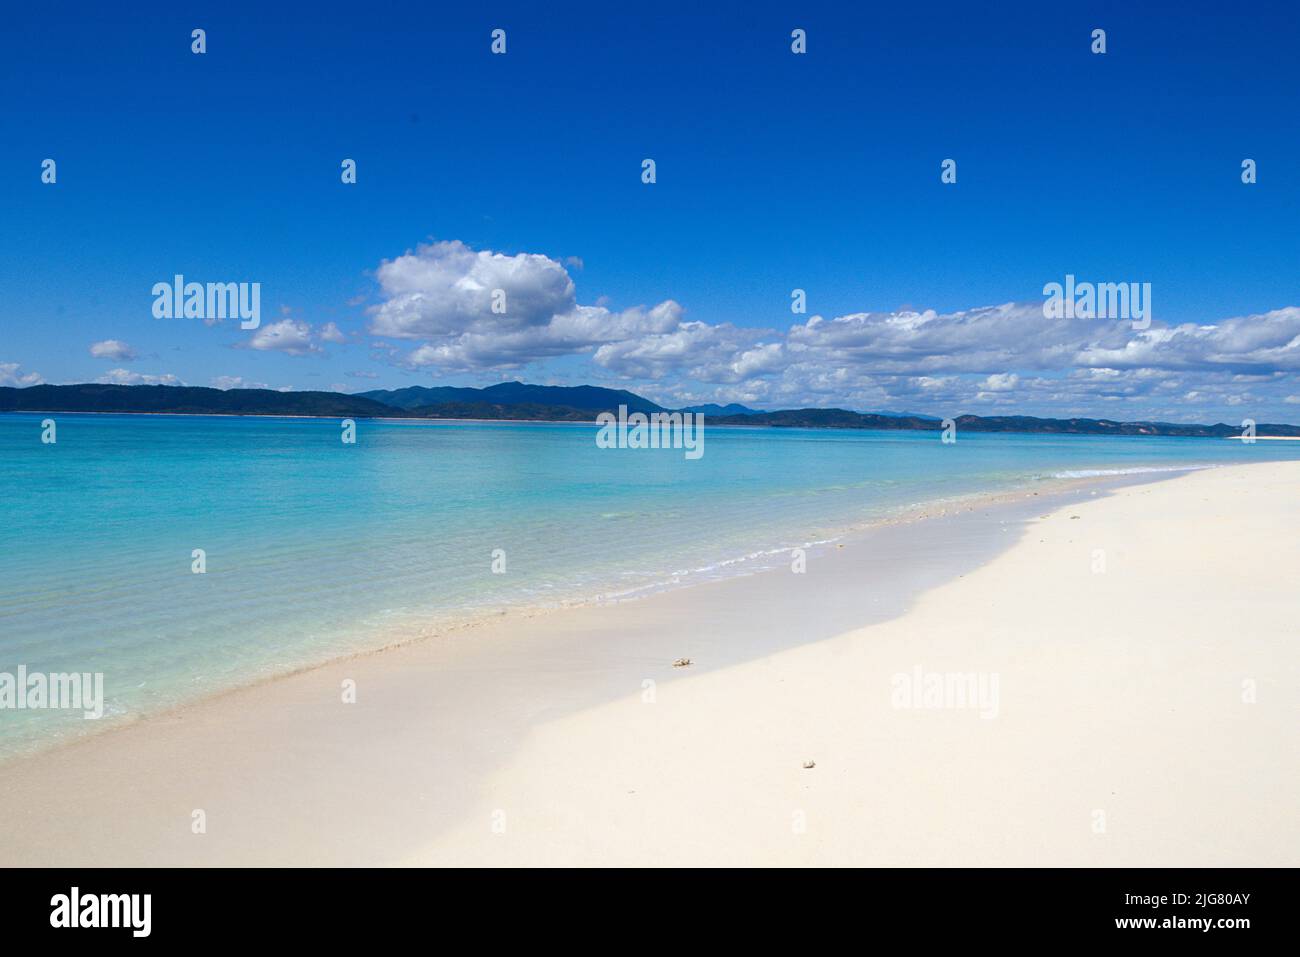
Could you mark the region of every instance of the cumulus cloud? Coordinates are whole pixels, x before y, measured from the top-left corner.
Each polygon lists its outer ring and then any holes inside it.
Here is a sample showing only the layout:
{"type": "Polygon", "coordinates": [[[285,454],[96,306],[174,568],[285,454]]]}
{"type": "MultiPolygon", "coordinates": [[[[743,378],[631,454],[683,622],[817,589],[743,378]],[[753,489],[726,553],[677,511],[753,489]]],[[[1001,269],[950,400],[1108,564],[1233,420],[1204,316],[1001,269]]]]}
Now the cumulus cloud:
{"type": "Polygon", "coordinates": [[[999,373],[988,376],[982,383],[982,388],[989,392],[1008,392],[1014,389],[1019,381],[1019,376],[1014,373],[999,373]]]}
{"type": "Polygon", "coordinates": [[[322,348],[318,343],[319,335],[314,332],[310,324],[300,320],[284,319],[278,322],[260,327],[246,343],[248,348],[263,351],[279,351],[296,356],[305,356],[322,353],[322,348]]]}
{"type": "Polygon", "coordinates": [[[210,382],[212,387],[223,390],[238,389],[268,389],[269,387],[266,383],[249,381],[240,376],[223,375],[212,378],[210,382]]]}
{"type": "Polygon", "coordinates": [[[131,361],[137,358],[136,352],[125,342],[113,339],[108,339],[92,343],[88,350],[93,357],[120,361],[131,361]]]}
{"type": "Polygon", "coordinates": [[[112,370],[96,379],[96,383],[107,384],[130,385],[181,385],[185,384],[173,374],[144,374],[120,368],[112,370]]]}
{"type": "Polygon", "coordinates": [[[576,288],[562,264],[538,254],[507,255],[486,250],[475,251],[459,241],[431,243],[381,264],[376,274],[385,300],[371,310],[371,331],[376,335],[409,339],[479,332],[486,333],[517,331],[529,327],[545,326],[554,316],[571,312],[576,306],[576,288]],[[499,289],[504,295],[504,311],[493,312],[494,295],[499,289]]]}
{"type": "Polygon", "coordinates": [[[1264,403],[1279,409],[1293,389],[1285,381],[1300,369],[1300,308],[1292,307],[1205,324],[1153,322],[1144,330],[1118,319],[1045,317],[1042,302],[1008,303],[947,312],[909,309],[812,317],[780,330],[688,319],[678,301],[614,311],[603,297],[583,305],[565,263],[538,254],[505,254],[452,242],[431,243],[379,265],[380,302],[369,309],[372,354],[377,360],[447,373],[513,369],[565,356],[588,356],[595,369],[632,388],[642,387],[665,402],[737,401],[769,407],[818,406],[958,411],[964,406],[1039,414],[1096,415],[1115,405],[1138,415],[1182,416],[1190,404],[1196,413],[1264,403]],[[392,340],[414,342],[410,349],[395,347],[392,340]]]}
{"type": "Polygon", "coordinates": [[[15,387],[24,387],[41,384],[45,381],[41,375],[35,372],[24,372],[18,363],[8,362],[0,362],[0,386],[15,387]]]}
{"type": "Polygon", "coordinates": [[[695,380],[734,383],[781,368],[785,364],[781,343],[763,341],[774,334],[769,330],[745,329],[729,324],[714,325],[693,321],[676,324],[670,328],[640,336],[625,337],[598,347],[593,357],[596,363],[622,376],[655,379],[678,373],[695,380]]]}
{"type": "MultiPolygon", "coordinates": [[[[653,341],[622,344],[596,353],[615,372],[649,378],[664,377],[668,366],[692,381],[685,388],[697,393],[700,384],[736,385],[746,400],[783,405],[845,405],[866,408],[915,403],[925,408],[953,410],[972,403],[1040,414],[1097,415],[1116,402],[1146,413],[1179,417],[1184,401],[1224,407],[1280,402],[1278,391],[1300,360],[1300,310],[1291,308],[1204,325],[1186,324],[1135,330],[1129,322],[1103,319],[1046,319],[1040,302],[986,307],[944,314],[935,312],[857,313],[828,320],[818,316],[791,327],[784,336],[762,333],[762,344],[733,342],[711,354],[709,347],[725,332],[722,326],[695,329],[693,348],[666,351],[653,341]],[[655,366],[627,361],[653,353],[655,366]]],[[[715,398],[731,397],[723,388],[715,398]]]]}
{"type": "Polygon", "coordinates": [[[476,251],[457,241],[431,243],[381,264],[377,272],[383,301],[369,310],[371,334],[388,338],[426,340],[403,357],[401,362],[412,367],[437,367],[447,372],[516,368],[541,359],[588,352],[602,344],[666,332],[680,325],[683,309],[670,299],[650,308],[637,307],[614,313],[603,305],[579,305],[575,287],[563,263],[537,254],[508,255],[487,250],[476,251]]]}
{"type": "Polygon", "coordinates": [[[319,337],[321,341],[340,344],[346,342],[346,337],[335,322],[328,322],[320,330],[319,337]]]}
{"type": "Polygon", "coordinates": [[[1079,353],[1080,364],[1124,368],[1197,369],[1252,374],[1267,374],[1281,371],[1300,372],[1300,308],[1290,307],[1258,315],[1230,318],[1212,325],[1182,324],[1170,327],[1155,327],[1134,335],[1119,347],[1106,348],[1098,344],[1091,344],[1079,353]]]}
{"type": "Polygon", "coordinates": [[[816,361],[871,366],[875,371],[892,374],[978,373],[995,374],[1012,368],[1049,369],[1070,366],[1081,349],[1090,342],[1116,348],[1126,341],[1126,325],[1113,320],[1047,319],[1038,303],[1008,304],[942,314],[935,312],[857,313],[826,320],[819,315],[791,328],[786,341],[793,361],[816,361]]]}

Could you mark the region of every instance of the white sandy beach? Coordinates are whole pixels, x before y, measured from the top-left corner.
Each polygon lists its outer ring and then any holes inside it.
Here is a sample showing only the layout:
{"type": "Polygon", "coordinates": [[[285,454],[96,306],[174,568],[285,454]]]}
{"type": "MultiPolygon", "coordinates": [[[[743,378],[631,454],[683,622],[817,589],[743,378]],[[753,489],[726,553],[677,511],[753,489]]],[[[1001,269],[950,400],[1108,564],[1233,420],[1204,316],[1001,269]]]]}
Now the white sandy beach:
{"type": "Polygon", "coordinates": [[[1300,772],[1296,759],[1300,688],[1300,463],[1264,463],[1194,472],[1152,483],[1032,498],[877,530],[809,559],[805,575],[782,570],[617,603],[517,618],[294,674],[0,766],[0,864],[869,865],[1300,865],[1300,772]],[[917,675],[976,675],[986,694],[975,706],[899,707],[899,687],[917,675]],[[357,703],[340,701],[344,680],[356,681],[357,703]],[[192,833],[195,810],[205,813],[206,833],[192,833]]]}

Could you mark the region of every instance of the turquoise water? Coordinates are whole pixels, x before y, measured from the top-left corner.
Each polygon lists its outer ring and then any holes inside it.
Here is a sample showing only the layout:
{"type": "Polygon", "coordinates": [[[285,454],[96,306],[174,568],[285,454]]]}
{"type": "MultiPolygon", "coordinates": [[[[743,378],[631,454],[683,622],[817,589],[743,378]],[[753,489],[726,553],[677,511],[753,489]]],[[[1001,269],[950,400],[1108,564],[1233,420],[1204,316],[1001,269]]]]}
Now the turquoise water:
{"type": "MultiPolygon", "coordinates": [[[[911,505],[1095,470],[1162,469],[1300,456],[1300,443],[1132,437],[965,435],[947,446],[933,433],[710,428],[703,458],[688,462],[681,450],[597,449],[595,425],[359,421],[356,445],[342,444],[338,420],[57,414],[57,444],[41,444],[41,415],[7,414],[0,424],[0,671],[103,672],[109,716],[147,713],[188,699],[503,608],[584,600],[754,569],[783,558],[779,550],[819,541],[911,505]],[[192,573],[192,550],[206,551],[206,574],[192,573]],[[493,574],[493,551],[504,550],[505,573],[493,574]]],[[[21,749],[91,725],[74,712],[0,710],[0,752],[21,749]]]]}

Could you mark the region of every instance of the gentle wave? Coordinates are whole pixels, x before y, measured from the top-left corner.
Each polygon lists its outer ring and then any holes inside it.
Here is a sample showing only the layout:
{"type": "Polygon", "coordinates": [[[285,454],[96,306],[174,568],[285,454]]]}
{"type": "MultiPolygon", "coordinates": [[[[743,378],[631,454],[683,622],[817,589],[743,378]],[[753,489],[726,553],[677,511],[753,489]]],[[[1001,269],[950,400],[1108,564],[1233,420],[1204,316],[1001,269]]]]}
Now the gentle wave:
{"type": "Polygon", "coordinates": [[[1179,472],[1201,470],[1221,467],[1219,465],[1204,463],[1173,466],[1147,467],[1132,467],[1120,468],[1068,470],[1052,473],[1052,478],[1065,479],[1071,479],[1172,472],[1179,472]]]}

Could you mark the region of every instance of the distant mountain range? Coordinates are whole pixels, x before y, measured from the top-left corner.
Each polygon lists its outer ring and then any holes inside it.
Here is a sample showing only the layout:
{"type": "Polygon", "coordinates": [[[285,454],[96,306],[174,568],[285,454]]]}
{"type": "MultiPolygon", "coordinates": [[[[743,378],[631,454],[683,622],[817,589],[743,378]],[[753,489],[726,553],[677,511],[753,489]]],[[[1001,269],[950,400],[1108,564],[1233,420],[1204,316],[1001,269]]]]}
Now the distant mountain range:
{"type": "MultiPolygon", "coordinates": [[[[636,393],[593,386],[560,387],[508,382],[483,388],[415,386],[396,390],[378,390],[352,395],[323,391],[285,392],[258,389],[224,390],[199,387],[90,384],[0,387],[0,411],[258,415],[385,418],[484,419],[550,421],[593,421],[601,411],[615,412],[623,404],[632,412],[648,413],[670,411],[636,393]]],[[[809,409],[762,412],[737,404],[708,404],[677,411],[701,411],[710,425],[938,431],[943,425],[939,418],[912,413],[863,413],[840,409],[809,409]]],[[[1195,425],[1155,422],[1123,422],[1101,419],[1054,419],[1019,416],[986,417],[964,414],[954,419],[958,431],[1080,434],[1226,437],[1240,435],[1241,428],[1225,424],[1195,425]]],[[[1300,436],[1300,426],[1262,423],[1255,428],[1260,436],[1300,436]]]]}
{"type": "MultiPolygon", "coordinates": [[[[1213,425],[1195,425],[1144,421],[1132,422],[1082,418],[1058,419],[1023,416],[984,417],[966,414],[957,416],[954,423],[958,431],[1115,435],[1150,435],[1200,437],[1224,437],[1241,435],[1242,428],[1221,423],[1213,425]]],[[[942,428],[942,421],[934,418],[915,416],[894,416],[855,412],[839,409],[803,409],[716,418],[709,424],[784,427],[938,431],[942,428]]],[[[1255,434],[1266,436],[1300,436],[1300,426],[1280,424],[1258,424],[1255,434]]]]}
{"type": "Polygon", "coordinates": [[[396,390],[375,390],[357,394],[364,398],[407,411],[453,403],[464,403],[476,405],[507,406],[523,405],[560,407],[566,409],[598,412],[616,408],[621,404],[627,405],[629,412],[644,412],[666,411],[663,407],[631,392],[592,386],[567,387],[531,385],[519,382],[505,382],[483,388],[461,387],[430,387],[414,386],[396,390]]]}
{"type": "Polygon", "coordinates": [[[683,407],[681,411],[700,413],[710,417],[720,416],[751,415],[758,411],[736,403],[731,403],[724,406],[713,403],[683,407]]]}
{"type": "Polygon", "coordinates": [[[259,389],[220,390],[215,388],[144,385],[77,384],[73,385],[40,385],[23,388],[0,387],[0,411],[132,412],[137,413],[382,417],[395,415],[396,409],[363,397],[320,391],[287,392],[259,389]]]}

